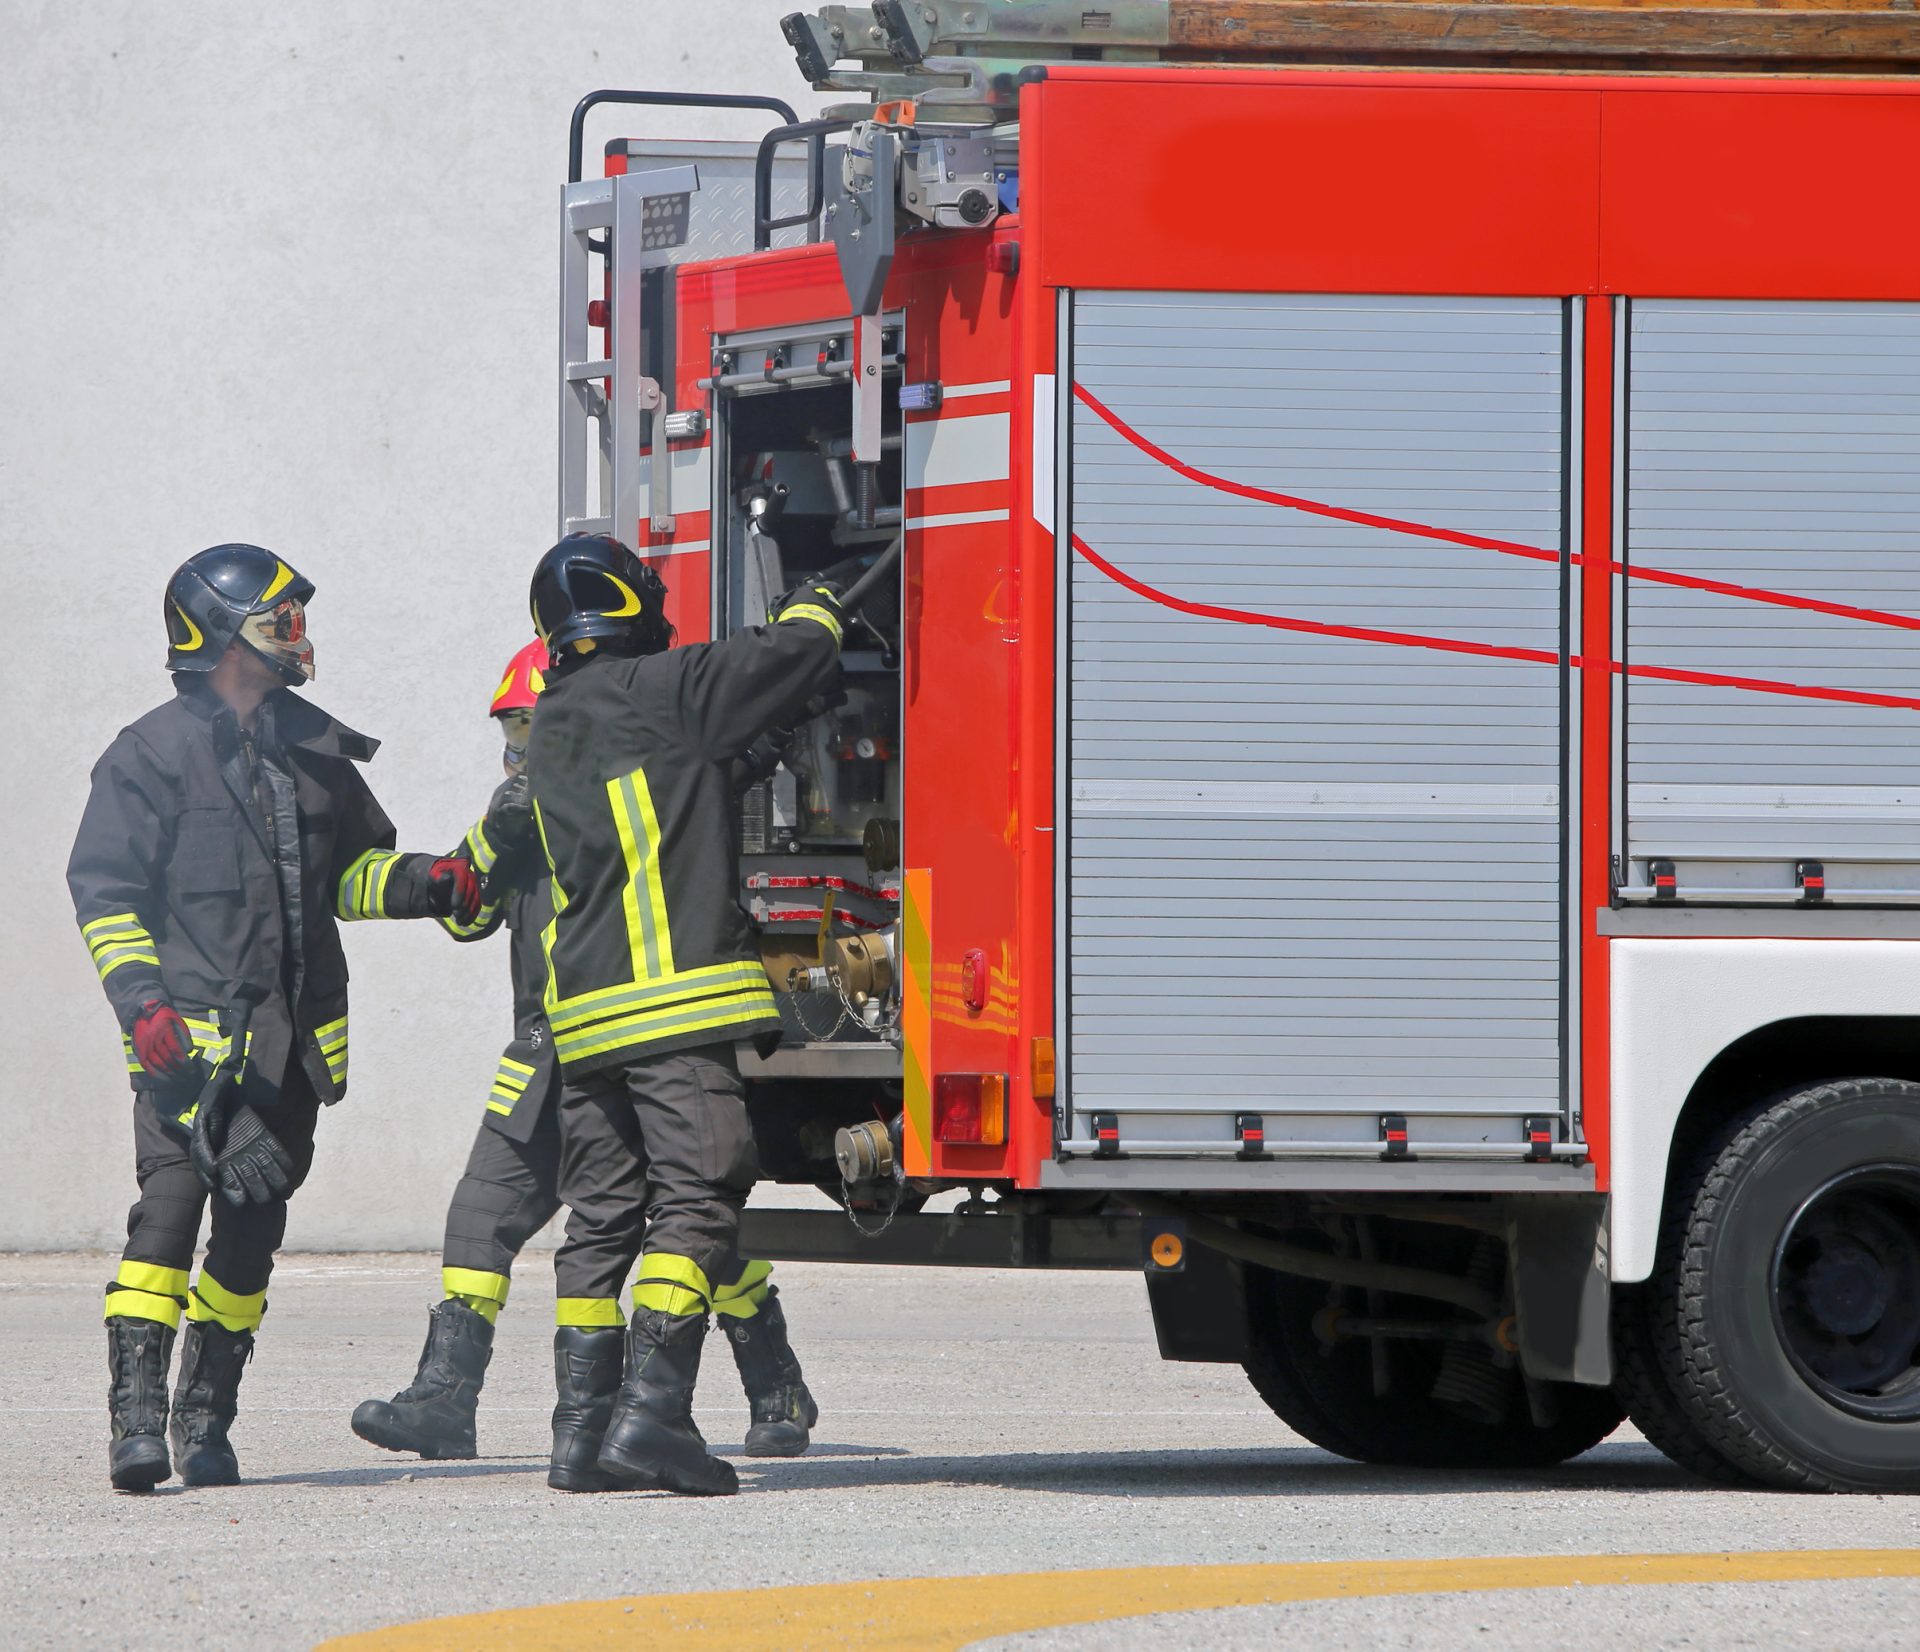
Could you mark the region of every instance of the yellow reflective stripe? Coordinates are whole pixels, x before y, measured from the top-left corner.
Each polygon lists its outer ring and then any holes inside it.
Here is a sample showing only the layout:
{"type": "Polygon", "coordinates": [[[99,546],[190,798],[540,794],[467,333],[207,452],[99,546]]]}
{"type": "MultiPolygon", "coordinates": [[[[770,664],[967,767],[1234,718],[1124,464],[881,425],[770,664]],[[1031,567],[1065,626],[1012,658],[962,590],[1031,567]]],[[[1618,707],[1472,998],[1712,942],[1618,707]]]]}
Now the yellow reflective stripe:
{"type": "Polygon", "coordinates": [[[837,646],[843,642],[842,624],[826,609],[815,604],[801,603],[790,605],[782,610],[775,623],[783,623],[794,620],[807,620],[823,626],[832,636],[837,646]]]}
{"type": "Polygon", "coordinates": [[[719,1287],[714,1296],[715,1303],[745,1294],[768,1279],[772,1271],[772,1264],[764,1260],[753,1260],[745,1263],[736,1279],[719,1287]]]}
{"type": "Polygon", "coordinates": [[[771,1291],[770,1279],[772,1264],[766,1261],[749,1261],[744,1265],[738,1278],[718,1289],[714,1294],[713,1306],[715,1313],[743,1319],[756,1316],[771,1291]]]}
{"type": "Polygon", "coordinates": [[[103,1312],[103,1318],[129,1317],[156,1322],[177,1329],[181,1319],[181,1303],[173,1297],[153,1294],[129,1288],[108,1291],[103,1312]]]}
{"type": "MultiPolygon", "coordinates": [[[[195,1053],[216,1065],[230,1054],[229,1042],[214,1023],[190,1016],[183,1016],[195,1053]]],[[[126,1054],[129,1073],[139,1073],[145,1071],[135,1056],[131,1038],[123,1035],[123,1047],[126,1054]]],[[[246,1047],[249,1053],[253,1034],[250,1028],[246,1047]]]]}
{"type": "Polygon", "coordinates": [[[489,1111],[504,1115],[510,1114],[514,1106],[524,1093],[535,1071],[533,1067],[503,1056],[500,1060],[487,1105],[489,1111]]]}
{"type": "Polygon", "coordinates": [[[470,828],[464,840],[476,870],[483,874],[492,868],[497,858],[497,852],[484,834],[484,819],[470,828]]]}
{"type": "Polygon", "coordinates": [[[82,935],[89,938],[89,943],[96,932],[115,925],[131,924],[138,927],[137,915],[131,912],[127,912],[100,917],[80,925],[82,935]]]}
{"type": "Polygon", "coordinates": [[[704,990],[769,985],[762,965],[756,960],[740,960],[700,967],[654,980],[623,984],[549,1002],[548,1024],[558,1033],[611,1013],[671,999],[692,999],[703,995],[704,990]]]}
{"type": "Polygon", "coordinates": [[[561,1327],[592,1328],[597,1327],[618,1327],[624,1325],[625,1320],[617,1298],[600,1298],[558,1297],[556,1301],[556,1326],[561,1327]]]}
{"type": "Polygon", "coordinates": [[[657,1011],[616,1018],[568,1035],[556,1035],[555,1048],[563,1060],[573,1060],[633,1044],[649,1042],[672,1035],[722,1028],[761,1018],[777,1018],[778,1013],[771,989],[763,988],[700,1001],[691,1007],[675,1006],[669,1011],[657,1011]]]}
{"type": "Polygon", "coordinates": [[[337,915],[346,921],[384,916],[384,894],[393,865],[399,857],[396,851],[373,849],[365,852],[353,862],[341,877],[336,904],[337,915]]]}
{"type": "Polygon", "coordinates": [[[251,1331],[258,1328],[266,1308],[266,1291],[242,1295],[231,1292],[208,1274],[203,1266],[197,1281],[190,1291],[186,1317],[193,1322],[215,1321],[234,1333],[251,1331]]]}
{"type": "Polygon", "coordinates": [[[187,1295],[189,1274],[187,1270],[131,1260],[121,1260],[116,1271],[115,1285],[164,1296],[183,1298],[187,1295]]]}
{"type": "Polygon", "coordinates": [[[666,904],[659,862],[659,828],[644,770],[638,769],[605,783],[627,873],[623,899],[635,981],[651,981],[674,973],[666,904]]]}
{"type": "Polygon", "coordinates": [[[137,922],[129,919],[116,927],[87,937],[86,943],[91,953],[97,960],[103,951],[129,943],[153,945],[151,933],[137,922]]]}
{"type": "Polygon", "coordinates": [[[282,561],[276,561],[276,574],[257,600],[259,604],[267,604],[294,579],[294,572],[282,561]]]}
{"type": "Polygon", "coordinates": [[[450,1297],[474,1297],[500,1304],[507,1300],[510,1287],[510,1279],[507,1275],[495,1272],[453,1267],[442,1267],[443,1292],[450,1297]]]}
{"type": "Polygon", "coordinates": [[[386,889],[392,872],[399,856],[396,852],[386,855],[371,873],[372,893],[370,908],[372,915],[384,917],[386,889]]]}
{"type": "Polygon", "coordinates": [[[641,1258],[633,1286],[633,1301],[636,1311],[644,1308],[679,1316],[703,1314],[711,1303],[712,1290],[704,1271],[690,1258],[672,1253],[646,1253],[641,1258]]]}
{"type": "Polygon", "coordinates": [[[123,954],[104,966],[99,967],[100,980],[104,981],[118,968],[125,964],[136,963],[150,964],[157,969],[160,965],[156,954],[143,950],[123,954]]]}
{"type": "Polygon", "coordinates": [[[348,1037],[349,1033],[349,1018],[342,1017],[316,1028],[314,1034],[318,1046],[328,1069],[329,1076],[337,1086],[344,1083],[349,1067],[348,1037]]]}

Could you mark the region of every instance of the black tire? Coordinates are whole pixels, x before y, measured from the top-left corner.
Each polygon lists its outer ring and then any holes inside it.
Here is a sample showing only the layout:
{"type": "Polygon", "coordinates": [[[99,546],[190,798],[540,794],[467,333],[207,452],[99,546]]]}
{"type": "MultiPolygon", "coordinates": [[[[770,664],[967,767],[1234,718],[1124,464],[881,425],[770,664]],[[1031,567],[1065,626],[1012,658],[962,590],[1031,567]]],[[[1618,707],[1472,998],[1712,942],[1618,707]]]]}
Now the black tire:
{"type": "Polygon", "coordinates": [[[1665,1376],[1656,1357],[1649,1318],[1650,1294],[1647,1286],[1616,1287],[1612,1303],[1612,1347],[1615,1370],[1613,1391],[1630,1420],[1647,1441],[1677,1465],[1699,1477],[1723,1485],[1752,1486],[1758,1483],[1723,1457],[1696,1425],[1665,1376]]]}
{"type": "MultiPolygon", "coordinates": [[[[1436,1401],[1429,1395],[1443,1344],[1396,1341],[1392,1353],[1395,1383],[1385,1396],[1373,1393],[1370,1346],[1361,1338],[1326,1347],[1313,1332],[1313,1317],[1327,1302],[1327,1287],[1306,1280],[1249,1270],[1253,1354],[1243,1365],[1255,1390],[1284,1423],[1323,1449],[1353,1460],[1382,1465],[1460,1471],[1501,1471],[1552,1466],[1590,1450],[1619,1426],[1625,1412],[1609,1388],[1553,1383],[1556,1417],[1546,1427],[1535,1425],[1516,1381],[1509,1416],[1499,1423],[1480,1422],[1436,1401]]],[[[1432,1314],[1434,1305],[1390,1297],[1391,1311],[1432,1314]]]]}
{"type": "Polygon", "coordinates": [[[1658,1367],[1703,1439],[1738,1470],[1772,1487],[1816,1491],[1902,1492],[1920,1490],[1920,1083],[1863,1077],[1809,1087],[1757,1107],[1708,1141],[1671,1195],[1663,1226],[1648,1321],[1658,1367]]]}

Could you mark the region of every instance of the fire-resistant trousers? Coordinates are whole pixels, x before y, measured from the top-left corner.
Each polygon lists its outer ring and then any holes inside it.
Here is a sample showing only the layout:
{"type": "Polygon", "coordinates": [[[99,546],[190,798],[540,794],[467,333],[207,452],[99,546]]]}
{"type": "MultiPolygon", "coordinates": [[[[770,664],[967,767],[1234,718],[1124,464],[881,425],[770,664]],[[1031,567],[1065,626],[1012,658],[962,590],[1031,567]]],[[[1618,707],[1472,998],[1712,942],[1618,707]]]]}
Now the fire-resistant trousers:
{"type": "Polygon", "coordinates": [[[527,1142],[517,1142],[484,1122],[478,1127],[463,1175],[456,1187],[447,1213],[443,1245],[443,1290],[492,1322],[508,1297],[512,1264],[529,1240],[559,1209],[560,1136],[557,1103],[534,1096],[519,1104],[539,1106],[534,1129],[527,1142]]]}
{"type": "MultiPolygon", "coordinates": [[[[730,1045],[708,1045],[633,1061],[565,1082],[561,1097],[561,1198],[570,1208],[565,1240],[555,1262],[563,1324],[572,1302],[581,1305],[574,1323],[596,1323],[587,1305],[616,1300],[635,1254],[691,1264],[683,1279],[710,1304],[715,1284],[734,1280],[741,1272],[736,1250],[740,1212],[759,1172],[739,1071],[730,1045]]],[[[635,1307],[649,1306],[636,1283],[635,1307]]]]}
{"type": "MultiPolygon", "coordinates": [[[[192,1165],[186,1142],[162,1126],[157,1110],[144,1096],[134,1096],[135,1169],[141,1193],[128,1214],[128,1239],[115,1281],[107,1287],[106,1316],[129,1315],[177,1326],[183,1305],[191,1319],[216,1319],[234,1331],[256,1329],[265,1310],[265,1293],[287,1221],[287,1198],[235,1206],[223,1196],[213,1199],[209,1241],[198,1280],[189,1291],[188,1278],[209,1196],[192,1165]]],[[[260,1109],[260,1117],[292,1159],[290,1196],[303,1182],[311,1166],[320,1103],[297,1063],[291,1063],[277,1102],[260,1109]]]]}

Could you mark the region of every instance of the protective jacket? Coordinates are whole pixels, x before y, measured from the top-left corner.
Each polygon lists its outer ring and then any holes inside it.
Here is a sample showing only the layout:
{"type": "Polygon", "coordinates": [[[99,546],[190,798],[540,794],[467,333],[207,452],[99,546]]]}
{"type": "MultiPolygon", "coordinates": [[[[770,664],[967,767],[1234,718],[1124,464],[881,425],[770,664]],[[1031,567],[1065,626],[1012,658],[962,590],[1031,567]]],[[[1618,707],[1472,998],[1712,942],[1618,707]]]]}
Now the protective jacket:
{"type": "MultiPolygon", "coordinates": [[[[264,1105],[276,1100],[290,1060],[298,1060],[317,1096],[330,1103],[345,1093],[348,1069],[347,968],[335,919],[384,916],[395,861],[395,831],[354,765],[372,757],[378,743],[347,728],[304,700],[283,690],[267,699],[250,737],[217,695],[184,677],[178,695],[121,731],[97,764],[67,871],[77,920],[124,1036],[146,1002],[164,999],[184,1016],[199,1051],[212,1061],[225,1052],[215,1014],[229,1007],[243,983],[263,994],[250,1023],[248,1099],[264,1105]]],[[[135,1090],[164,1088],[135,1059],[131,1037],[122,1037],[135,1090]]]]}
{"type": "Polygon", "coordinates": [[[545,1108],[558,1096],[558,1070],[543,1001],[547,972],[543,933],[552,916],[549,874],[539,842],[534,838],[521,847],[501,850],[487,837],[484,817],[467,833],[459,852],[469,856],[485,882],[486,902],[470,924],[448,916],[439,921],[458,941],[486,939],[504,925],[511,936],[510,964],[513,995],[514,1037],[501,1056],[487,1102],[485,1123],[510,1139],[523,1144],[531,1140],[545,1108]]]}
{"type": "Polygon", "coordinates": [[[545,1004],[559,1062],[567,1073],[605,1068],[648,1055],[778,1031],[778,1013],[748,920],[740,905],[732,764],[764,731],[788,721],[838,676],[839,626],[818,608],[801,608],[774,624],[748,629],[724,640],[635,658],[588,655],[551,673],[534,718],[528,761],[537,820],[553,876],[545,1004]]]}

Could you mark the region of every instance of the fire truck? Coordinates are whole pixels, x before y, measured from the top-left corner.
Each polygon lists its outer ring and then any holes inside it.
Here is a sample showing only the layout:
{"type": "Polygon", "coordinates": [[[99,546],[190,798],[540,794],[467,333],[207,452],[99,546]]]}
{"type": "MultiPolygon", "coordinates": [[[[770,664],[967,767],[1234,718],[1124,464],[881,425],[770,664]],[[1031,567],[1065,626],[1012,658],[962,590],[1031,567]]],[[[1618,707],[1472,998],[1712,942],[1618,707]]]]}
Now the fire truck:
{"type": "Polygon", "coordinates": [[[1631,1420],[1678,1464],[1718,1482],[1829,1490],[1920,1490],[1920,224],[1920,20],[1906,0],[1770,7],[1282,0],[906,0],[793,14],[782,25],[806,82],[843,100],[804,120],[779,97],[597,91],[576,110],[561,235],[560,529],[615,532],[660,569],[683,642],[751,627],[796,583],[835,579],[857,608],[838,693],[813,705],[739,804],[739,884],[783,1008],[781,1048],[740,1054],[767,1176],[831,1192],[836,1207],[746,1213],[750,1255],[912,1264],[1142,1270],[1163,1357],[1239,1364],[1285,1424],[1332,1453],[1383,1464],[1489,1471],[1559,1463],[1631,1420]],[[582,176],[588,116],[664,105],[755,108],[773,123],[757,145],[613,138],[600,177],[582,176]]]}

